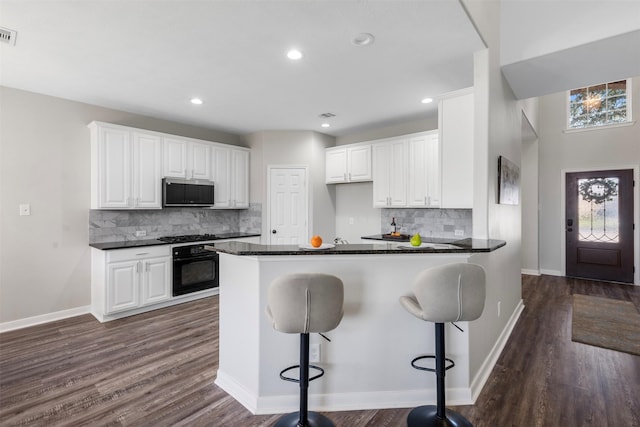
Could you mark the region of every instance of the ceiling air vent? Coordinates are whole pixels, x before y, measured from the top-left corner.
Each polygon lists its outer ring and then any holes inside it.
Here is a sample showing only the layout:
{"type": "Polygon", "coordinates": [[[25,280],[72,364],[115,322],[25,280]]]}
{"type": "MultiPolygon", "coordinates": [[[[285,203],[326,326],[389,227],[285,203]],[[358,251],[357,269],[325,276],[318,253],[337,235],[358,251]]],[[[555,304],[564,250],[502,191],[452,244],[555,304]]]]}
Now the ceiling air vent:
{"type": "Polygon", "coordinates": [[[324,113],[319,115],[320,118],[331,118],[336,116],[335,114],[331,113],[324,113]]]}
{"type": "Polygon", "coordinates": [[[11,45],[15,45],[16,35],[17,37],[17,32],[6,28],[0,27],[0,42],[5,43],[11,45]]]}

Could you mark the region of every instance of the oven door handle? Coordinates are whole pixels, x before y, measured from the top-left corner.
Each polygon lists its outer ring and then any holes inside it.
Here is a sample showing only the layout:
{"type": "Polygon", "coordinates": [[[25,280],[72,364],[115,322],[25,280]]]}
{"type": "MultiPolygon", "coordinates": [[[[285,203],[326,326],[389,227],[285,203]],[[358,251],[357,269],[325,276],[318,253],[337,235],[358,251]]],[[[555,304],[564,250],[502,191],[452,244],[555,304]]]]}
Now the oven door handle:
{"type": "Polygon", "coordinates": [[[181,258],[175,258],[174,256],[173,261],[176,262],[182,262],[189,261],[204,260],[209,259],[214,260],[218,258],[217,254],[212,254],[214,255],[193,256],[181,258]]]}

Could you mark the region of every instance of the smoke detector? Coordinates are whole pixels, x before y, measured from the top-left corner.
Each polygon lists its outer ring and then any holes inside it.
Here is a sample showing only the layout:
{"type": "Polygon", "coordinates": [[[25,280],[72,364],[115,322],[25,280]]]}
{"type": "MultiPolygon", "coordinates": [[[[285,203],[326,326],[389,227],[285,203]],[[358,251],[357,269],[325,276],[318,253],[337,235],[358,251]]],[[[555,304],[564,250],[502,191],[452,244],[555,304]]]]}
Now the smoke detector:
{"type": "Polygon", "coordinates": [[[328,112],[329,113],[324,113],[319,115],[318,117],[323,118],[331,118],[336,116],[335,114],[328,112]]]}
{"type": "Polygon", "coordinates": [[[13,30],[11,30],[7,28],[0,27],[0,42],[8,44],[14,46],[17,34],[17,32],[13,30]]]}

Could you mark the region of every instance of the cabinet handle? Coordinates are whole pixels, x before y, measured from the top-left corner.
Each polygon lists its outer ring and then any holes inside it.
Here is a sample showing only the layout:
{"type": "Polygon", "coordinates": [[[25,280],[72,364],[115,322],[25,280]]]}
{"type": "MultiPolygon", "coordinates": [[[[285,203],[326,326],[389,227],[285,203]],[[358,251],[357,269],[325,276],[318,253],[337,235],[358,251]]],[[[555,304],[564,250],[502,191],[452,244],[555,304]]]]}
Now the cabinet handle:
{"type": "Polygon", "coordinates": [[[149,263],[145,263],[145,271],[148,272],[150,271],[150,265],[149,263]]]}
{"type": "Polygon", "coordinates": [[[140,273],[140,263],[139,261],[136,265],[136,273],[140,273]]]}
{"type": "Polygon", "coordinates": [[[348,180],[347,175],[347,173],[344,173],[343,176],[343,180],[346,181],[348,180]]]}
{"type": "Polygon", "coordinates": [[[137,253],[136,256],[148,255],[150,253],[137,253]]]}
{"type": "Polygon", "coordinates": [[[349,171],[348,176],[348,180],[351,181],[351,174],[349,171]]]}
{"type": "Polygon", "coordinates": [[[424,203],[427,207],[429,203],[428,204],[427,196],[425,196],[424,199],[424,203]]]}

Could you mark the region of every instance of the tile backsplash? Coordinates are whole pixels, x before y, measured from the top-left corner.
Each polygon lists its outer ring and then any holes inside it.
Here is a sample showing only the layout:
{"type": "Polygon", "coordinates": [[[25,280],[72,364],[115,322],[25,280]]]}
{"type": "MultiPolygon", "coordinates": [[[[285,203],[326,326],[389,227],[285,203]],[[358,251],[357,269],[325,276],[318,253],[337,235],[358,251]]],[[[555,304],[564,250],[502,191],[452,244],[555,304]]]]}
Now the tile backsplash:
{"type": "Polygon", "coordinates": [[[381,209],[381,233],[388,233],[393,230],[391,223],[394,217],[399,231],[408,234],[420,233],[424,237],[449,238],[455,238],[459,239],[472,237],[472,209],[403,209],[381,209]],[[455,236],[455,230],[463,230],[464,236],[455,236]]]}
{"type": "Polygon", "coordinates": [[[91,210],[89,217],[89,243],[101,243],[121,241],[154,239],[159,237],[171,235],[235,232],[261,233],[261,203],[251,203],[249,209],[237,210],[218,210],[195,208],[166,208],[159,210],[91,210]],[[146,231],[146,236],[136,237],[136,231],[146,231]]]}

